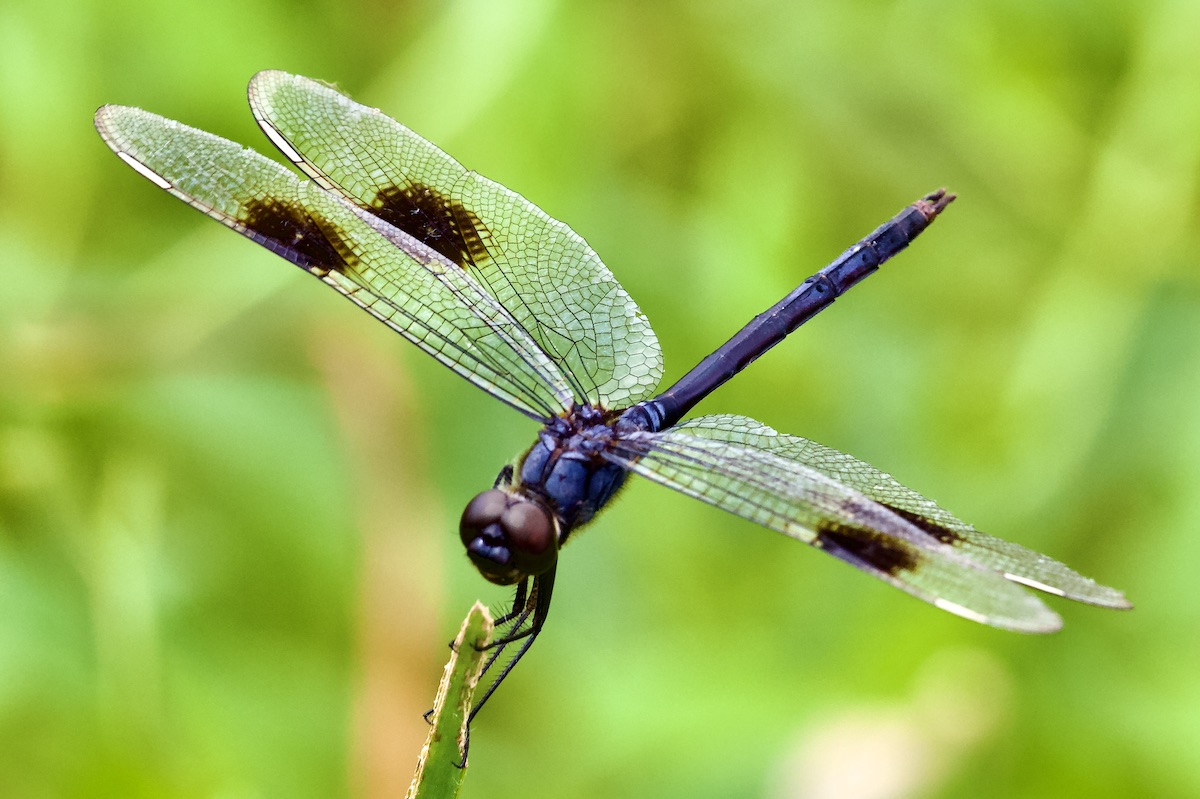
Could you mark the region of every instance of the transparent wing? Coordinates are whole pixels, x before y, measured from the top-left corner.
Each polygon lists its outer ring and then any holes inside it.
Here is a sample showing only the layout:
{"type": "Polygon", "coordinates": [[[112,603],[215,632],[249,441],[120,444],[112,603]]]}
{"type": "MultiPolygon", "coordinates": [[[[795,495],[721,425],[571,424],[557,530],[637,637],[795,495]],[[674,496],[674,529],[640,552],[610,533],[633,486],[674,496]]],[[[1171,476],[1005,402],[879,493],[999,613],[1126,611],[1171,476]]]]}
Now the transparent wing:
{"type": "Polygon", "coordinates": [[[954,547],[975,562],[1000,573],[1007,579],[1051,594],[1094,605],[1122,609],[1132,606],[1121,592],[1085,577],[1059,562],[1040,553],[981,532],[944,510],[931,500],[897,482],[892,476],[850,456],[804,438],[780,433],[756,420],[737,415],[713,415],[693,419],[677,427],[699,436],[755,448],[805,466],[867,497],[943,543],[954,547]]]}
{"type": "Polygon", "coordinates": [[[1058,616],[999,571],[851,486],[796,459],[756,445],[755,435],[769,436],[768,428],[744,417],[703,417],[660,433],[636,433],[625,437],[610,459],[643,476],[816,547],[938,607],[971,620],[1014,631],[1032,633],[1053,632],[1062,626],[1058,616]]]}
{"type": "Polygon", "coordinates": [[[500,302],[473,277],[433,249],[391,225],[257,153],[235,143],[136,108],[106,105],[97,112],[94,123],[105,142],[130,166],[164,190],[311,273],[468,380],[532,417],[546,420],[571,404],[573,392],[558,368],[500,302]]]}
{"type": "Polygon", "coordinates": [[[575,398],[612,409],[627,407],[650,395],[662,375],[662,352],[647,319],[586,242],[572,230],[514,192],[463,167],[446,153],[380,111],[357,103],[318,81],[275,71],[256,74],[250,85],[249,98],[256,119],[283,153],[319,183],[426,244],[473,277],[502,304],[570,381],[575,398]]]}

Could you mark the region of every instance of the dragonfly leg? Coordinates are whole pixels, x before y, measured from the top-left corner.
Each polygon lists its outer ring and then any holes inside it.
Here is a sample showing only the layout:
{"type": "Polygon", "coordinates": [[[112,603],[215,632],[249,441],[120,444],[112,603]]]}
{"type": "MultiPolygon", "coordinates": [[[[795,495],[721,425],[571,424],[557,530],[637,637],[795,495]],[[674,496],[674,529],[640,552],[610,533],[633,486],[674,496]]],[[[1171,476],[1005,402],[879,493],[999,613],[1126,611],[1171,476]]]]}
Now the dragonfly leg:
{"type": "MultiPolygon", "coordinates": [[[[496,627],[502,626],[516,620],[512,625],[513,630],[519,629],[528,617],[533,608],[527,603],[528,591],[528,580],[522,580],[517,587],[511,610],[494,621],[496,627]]],[[[497,649],[489,658],[483,668],[481,674],[486,673],[503,650],[503,646],[510,641],[505,637],[488,645],[482,650],[497,649]]],[[[434,708],[430,708],[422,714],[425,721],[429,724],[434,708]]],[[[454,639],[449,643],[450,649],[455,650],[455,643],[454,639]]]]}
{"type": "MultiPolygon", "coordinates": [[[[487,674],[506,648],[508,644],[527,636],[529,632],[517,633],[512,632],[522,629],[533,610],[532,606],[528,606],[513,619],[508,632],[486,646],[479,651],[492,651],[481,670],[481,676],[487,674]]],[[[513,613],[508,615],[513,618],[513,613]]]]}
{"type": "Polygon", "coordinates": [[[524,613],[527,613],[528,579],[524,579],[518,584],[512,605],[511,610],[507,613],[495,619],[494,625],[498,627],[507,624],[511,621],[524,613]]]}
{"type": "Polygon", "coordinates": [[[514,467],[510,464],[503,467],[498,475],[493,487],[495,489],[510,486],[512,483],[514,475],[514,467]]]}
{"type": "Polygon", "coordinates": [[[506,663],[468,715],[467,726],[462,749],[462,760],[457,764],[460,768],[465,767],[470,741],[470,724],[501,684],[532,646],[543,626],[547,617],[553,587],[555,570],[551,570],[535,578],[522,612],[515,617],[515,621],[510,627],[510,632],[490,645],[497,649],[484,666],[484,673],[495,663],[508,645],[521,640],[521,645],[511,659],[506,663]],[[521,629],[528,619],[530,623],[527,629],[521,629]]]}
{"type": "MultiPolygon", "coordinates": [[[[512,659],[507,662],[501,672],[488,688],[484,695],[475,705],[468,716],[467,725],[462,748],[462,760],[458,764],[460,768],[465,767],[470,743],[470,724],[486,702],[493,694],[500,684],[508,675],[516,664],[532,646],[540,630],[531,629],[524,634],[524,639],[520,647],[512,659]]],[[[488,663],[494,662],[500,651],[488,663]]]]}
{"type": "Polygon", "coordinates": [[[554,580],[554,569],[535,578],[522,615],[518,617],[518,623],[513,625],[508,633],[491,645],[497,648],[497,653],[490,661],[489,666],[509,644],[524,639],[516,654],[510,659],[473,708],[469,716],[469,720],[474,718],[523,656],[529,649],[544,625],[548,613],[554,580]],[[530,620],[529,627],[521,631],[526,619],[530,620]]]}

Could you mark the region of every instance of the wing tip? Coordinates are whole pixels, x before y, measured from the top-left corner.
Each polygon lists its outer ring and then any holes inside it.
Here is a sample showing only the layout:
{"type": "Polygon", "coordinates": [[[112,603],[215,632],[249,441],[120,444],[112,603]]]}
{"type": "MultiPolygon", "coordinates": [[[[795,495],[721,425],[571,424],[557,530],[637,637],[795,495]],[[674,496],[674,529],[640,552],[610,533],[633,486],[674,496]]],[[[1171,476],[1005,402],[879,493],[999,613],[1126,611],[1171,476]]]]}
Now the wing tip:
{"type": "Polygon", "coordinates": [[[257,71],[251,78],[250,83],[273,79],[273,76],[289,76],[292,74],[281,70],[270,68],[257,71]]]}
{"type": "Polygon", "coordinates": [[[318,79],[312,78],[278,69],[265,69],[259,71],[252,76],[249,82],[247,92],[253,106],[256,97],[262,97],[274,87],[287,84],[291,84],[295,86],[307,86],[314,89],[331,90],[341,95],[345,94],[336,84],[318,79]]]}
{"type": "Polygon", "coordinates": [[[1028,613],[1020,616],[990,616],[940,597],[934,599],[932,603],[935,607],[970,621],[1013,632],[1028,634],[1048,634],[1057,632],[1063,628],[1063,620],[1058,614],[1051,610],[1034,597],[1029,596],[1028,613]]]}
{"type": "Polygon", "coordinates": [[[1134,604],[1119,590],[1108,588],[1103,595],[1093,596],[1068,596],[1067,598],[1092,606],[1121,611],[1128,611],[1134,609],[1134,604]]]}
{"type": "Polygon", "coordinates": [[[1070,590],[1050,585],[1023,575],[1004,571],[1003,576],[1010,581],[1051,595],[1093,606],[1117,610],[1131,610],[1133,605],[1119,590],[1082,578],[1087,585],[1087,590],[1070,590]]]}
{"type": "Polygon", "coordinates": [[[115,104],[106,104],[99,107],[93,115],[93,124],[102,137],[109,140],[113,126],[119,116],[134,109],[130,106],[115,104]]]}

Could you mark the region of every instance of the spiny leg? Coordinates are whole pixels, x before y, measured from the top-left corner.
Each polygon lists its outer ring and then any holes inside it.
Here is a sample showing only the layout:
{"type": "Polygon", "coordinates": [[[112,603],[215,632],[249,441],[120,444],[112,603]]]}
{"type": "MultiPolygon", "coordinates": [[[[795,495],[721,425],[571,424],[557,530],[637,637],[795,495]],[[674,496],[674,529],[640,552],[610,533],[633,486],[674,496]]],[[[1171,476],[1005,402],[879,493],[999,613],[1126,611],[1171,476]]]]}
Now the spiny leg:
{"type": "MultiPolygon", "coordinates": [[[[528,580],[523,580],[518,584],[512,605],[511,610],[498,618],[493,623],[494,627],[501,627],[512,622],[510,631],[515,631],[520,629],[534,609],[532,604],[528,601],[528,580]]],[[[506,634],[481,649],[485,650],[493,650],[480,672],[481,677],[489,671],[494,663],[503,652],[506,645],[525,636],[506,634]]],[[[430,708],[422,714],[424,721],[431,724],[431,717],[435,708],[430,708]]],[[[455,651],[456,641],[452,640],[449,644],[450,648],[455,651]]]]}
{"type": "Polygon", "coordinates": [[[497,654],[490,659],[488,665],[494,663],[500,653],[510,644],[521,639],[525,639],[515,656],[506,663],[499,674],[472,709],[468,719],[473,719],[528,650],[544,625],[549,609],[554,581],[555,569],[534,578],[533,585],[522,612],[507,634],[490,645],[497,649],[497,654]],[[532,618],[529,628],[520,630],[528,617],[532,610],[532,618]]]}
{"type": "MultiPolygon", "coordinates": [[[[545,623],[548,614],[554,582],[555,568],[546,573],[536,576],[521,613],[517,615],[515,624],[510,627],[510,633],[489,646],[496,648],[496,653],[490,657],[484,668],[484,673],[494,664],[504,649],[513,642],[523,640],[521,645],[514,656],[507,662],[469,713],[462,751],[463,755],[460,767],[465,766],[470,740],[470,724],[497,689],[531,647],[545,623]],[[524,630],[519,630],[530,617],[530,611],[532,615],[529,627],[524,630]]],[[[518,596],[523,587],[518,586],[518,596]]]]}
{"type": "Polygon", "coordinates": [[[500,658],[508,644],[527,636],[528,632],[517,633],[525,624],[533,610],[532,604],[526,603],[524,607],[519,613],[515,611],[506,615],[503,622],[497,622],[497,624],[506,623],[511,619],[511,624],[508,631],[497,640],[482,648],[482,651],[491,650],[491,654],[483,665],[480,676],[486,675],[490,670],[496,661],[500,658]]]}
{"type": "MultiPolygon", "coordinates": [[[[525,579],[518,584],[510,611],[499,617],[494,622],[495,627],[499,627],[504,625],[523,614],[527,614],[529,610],[527,606],[528,588],[529,580],[525,579]]],[[[493,642],[491,646],[495,646],[497,642],[493,642]]],[[[520,625],[514,625],[514,629],[520,625]]]]}

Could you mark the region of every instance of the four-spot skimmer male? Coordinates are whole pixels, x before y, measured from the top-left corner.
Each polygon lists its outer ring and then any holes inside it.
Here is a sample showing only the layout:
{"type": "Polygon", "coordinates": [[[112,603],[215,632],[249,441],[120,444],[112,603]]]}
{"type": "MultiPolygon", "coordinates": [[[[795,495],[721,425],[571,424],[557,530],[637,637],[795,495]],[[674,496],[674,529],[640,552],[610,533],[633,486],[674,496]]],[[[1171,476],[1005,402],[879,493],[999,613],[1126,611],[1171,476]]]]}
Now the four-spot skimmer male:
{"type": "Polygon", "coordinates": [[[468,502],[459,530],[470,559],[488,581],[517,588],[497,649],[522,641],[484,697],[484,701],[533,642],[547,619],[559,548],[614,495],[630,471],[816,547],[943,610],[995,627],[1031,633],[1055,631],[1061,619],[1021,586],[1104,607],[1130,608],[1124,596],[1039,553],[981,533],[881,471],[841,453],[735,414],[682,418],[695,404],[903,248],[954,198],[940,190],[909,206],[757,317],[673,386],[654,395],[663,369],[660,346],[645,316],[582,237],[517,194],[461,166],[447,154],[396,121],[316,81],[271,70],[251,79],[248,102],[268,138],[309,180],[238,144],[139,109],[105,105],[94,118],[101,137],[128,165],[161,188],[312,274],[469,381],[545,426],[531,448],[502,470],[494,486],[468,502]]]}

